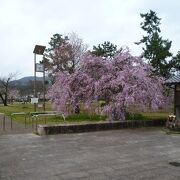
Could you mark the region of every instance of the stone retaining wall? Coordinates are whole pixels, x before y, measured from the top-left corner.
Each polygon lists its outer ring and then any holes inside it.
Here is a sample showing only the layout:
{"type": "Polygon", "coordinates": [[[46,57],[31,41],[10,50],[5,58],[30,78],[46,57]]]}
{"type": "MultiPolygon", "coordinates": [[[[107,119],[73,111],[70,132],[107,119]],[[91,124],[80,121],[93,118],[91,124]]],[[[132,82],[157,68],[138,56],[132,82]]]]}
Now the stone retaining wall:
{"type": "Polygon", "coordinates": [[[65,133],[77,133],[94,131],[111,130],[120,129],[131,128],[144,127],[161,126],[165,126],[166,120],[164,119],[157,119],[155,120],[144,120],[146,121],[138,120],[121,121],[115,122],[108,122],[110,121],[103,122],[91,123],[73,124],[64,124],[46,125],[38,125],[37,130],[37,134],[42,135],[58,134],[65,133]]]}

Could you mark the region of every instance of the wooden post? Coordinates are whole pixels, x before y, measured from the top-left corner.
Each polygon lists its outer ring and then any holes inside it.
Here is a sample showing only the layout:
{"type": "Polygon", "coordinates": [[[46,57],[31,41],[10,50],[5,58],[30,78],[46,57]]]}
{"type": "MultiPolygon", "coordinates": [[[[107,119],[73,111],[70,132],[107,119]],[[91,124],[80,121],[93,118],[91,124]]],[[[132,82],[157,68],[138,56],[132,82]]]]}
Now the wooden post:
{"type": "Polygon", "coordinates": [[[174,99],[175,103],[175,111],[176,119],[179,120],[180,120],[180,85],[179,82],[176,86],[175,84],[175,101],[174,99]]]}

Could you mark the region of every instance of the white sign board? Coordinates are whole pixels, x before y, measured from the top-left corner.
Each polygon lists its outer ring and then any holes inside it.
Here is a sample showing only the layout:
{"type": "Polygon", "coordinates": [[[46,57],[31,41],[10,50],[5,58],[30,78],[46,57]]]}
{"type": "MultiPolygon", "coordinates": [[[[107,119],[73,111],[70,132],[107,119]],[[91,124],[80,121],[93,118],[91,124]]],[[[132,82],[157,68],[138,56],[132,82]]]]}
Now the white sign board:
{"type": "Polygon", "coordinates": [[[31,98],[31,103],[34,103],[32,104],[37,103],[38,103],[38,98],[31,98]]]}
{"type": "Polygon", "coordinates": [[[44,70],[43,64],[37,63],[36,64],[36,72],[43,72],[44,70]]]}

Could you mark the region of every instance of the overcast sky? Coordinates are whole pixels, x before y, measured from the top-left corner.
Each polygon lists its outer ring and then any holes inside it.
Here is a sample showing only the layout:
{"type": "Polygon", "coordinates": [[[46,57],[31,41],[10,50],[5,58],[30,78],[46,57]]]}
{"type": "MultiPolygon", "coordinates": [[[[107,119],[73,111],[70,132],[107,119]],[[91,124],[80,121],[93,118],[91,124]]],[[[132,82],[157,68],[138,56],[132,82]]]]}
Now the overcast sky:
{"type": "MultiPolygon", "coordinates": [[[[34,70],[33,67],[34,62],[33,49],[36,44],[47,46],[53,34],[57,33],[62,34],[66,34],[72,32],[76,32],[90,48],[94,45],[97,45],[106,41],[110,41],[120,47],[125,45],[129,47],[133,55],[139,55],[141,52],[141,47],[133,44],[141,39],[143,32],[140,27],[140,23],[142,20],[140,17],[140,13],[146,13],[151,9],[157,13],[158,17],[162,18],[161,25],[162,35],[164,39],[172,40],[172,46],[171,50],[175,56],[180,47],[180,23],[179,25],[180,15],[179,11],[180,7],[180,0],[98,0],[35,0],[0,0],[0,50],[1,54],[0,58],[0,76],[4,76],[13,72],[18,72],[17,78],[25,76],[33,75],[34,70]]],[[[41,55],[37,58],[40,59],[41,55]]]]}

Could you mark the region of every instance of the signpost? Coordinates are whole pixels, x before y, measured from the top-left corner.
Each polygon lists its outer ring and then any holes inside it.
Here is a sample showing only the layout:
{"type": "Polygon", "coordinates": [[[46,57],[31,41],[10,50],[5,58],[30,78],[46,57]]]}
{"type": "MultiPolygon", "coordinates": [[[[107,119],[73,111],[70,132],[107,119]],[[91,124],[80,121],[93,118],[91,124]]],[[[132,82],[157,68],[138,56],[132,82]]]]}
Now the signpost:
{"type": "MultiPolygon", "coordinates": [[[[35,102],[34,105],[34,110],[36,113],[37,103],[38,103],[37,100],[38,102],[36,87],[36,72],[43,72],[43,80],[44,78],[43,87],[43,91],[44,91],[43,93],[45,94],[45,88],[44,89],[45,83],[45,73],[44,64],[39,63],[36,63],[36,55],[43,55],[44,52],[46,47],[41,45],[35,45],[34,52],[33,50],[34,56],[34,97],[33,101],[35,102]]],[[[44,105],[43,109],[45,112],[45,95],[44,96],[43,102],[44,101],[43,105],[44,105]]],[[[42,62],[44,63],[44,61],[42,62]]]]}

